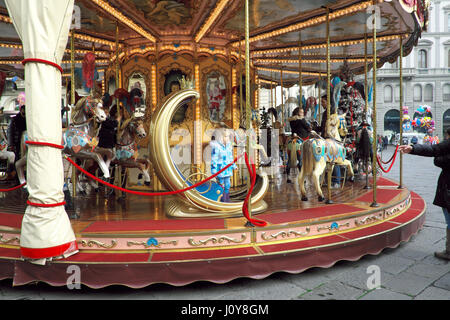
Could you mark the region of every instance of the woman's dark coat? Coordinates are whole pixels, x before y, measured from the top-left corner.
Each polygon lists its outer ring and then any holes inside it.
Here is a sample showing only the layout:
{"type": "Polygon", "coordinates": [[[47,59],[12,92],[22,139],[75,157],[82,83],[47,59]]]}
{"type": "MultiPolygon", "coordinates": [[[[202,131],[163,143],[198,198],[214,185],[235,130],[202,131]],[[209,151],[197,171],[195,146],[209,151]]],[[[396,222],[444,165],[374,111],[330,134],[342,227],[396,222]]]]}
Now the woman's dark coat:
{"type": "Polygon", "coordinates": [[[434,164],[443,169],[439,177],[435,197],[433,203],[434,205],[445,208],[450,209],[450,196],[447,190],[450,190],[450,139],[447,139],[436,145],[431,145],[417,144],[412,146],[413,150],[412,149],[411,154],[430,157],[435,157],[434,164]]]}

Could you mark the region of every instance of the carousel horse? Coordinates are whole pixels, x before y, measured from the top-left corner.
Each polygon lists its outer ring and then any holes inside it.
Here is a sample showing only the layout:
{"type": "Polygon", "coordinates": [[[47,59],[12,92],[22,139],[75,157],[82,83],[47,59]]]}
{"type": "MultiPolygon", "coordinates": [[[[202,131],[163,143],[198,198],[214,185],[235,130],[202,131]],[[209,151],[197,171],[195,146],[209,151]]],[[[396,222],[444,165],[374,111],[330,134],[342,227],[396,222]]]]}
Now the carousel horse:
{"type": "Polygon", "coordinates": [[[323,201],[325,199],[322,192],[320,184],[320,178],[328,164],[332,166],[339,165],[347,167],[347,171],[352,181],[354,174],[352,166],[350,161],[346,159],[346,149],[342,142],[336,138],[335,134],[339,135],[339,131],[338,127],[346,122],[340,121],[337,114],[333,114],[327,122],[326,132],[330,138],[325,139],[316,134],[315,132],[311,134],[311,138],[303,142],[302,147],[302,166],[298,178],[302,199],[303,201],[307,201],[306,192],[304,184],[306,176],[312,177],[319,201],[323,201]]]}
{"type": "Polygon", "coordinates": [[[138,168],[144,176],[144,185],[149,186],[151,179],[149,173],[150,165],[150,161],[146,159],[139,159],[138,146],[136,140],[139,139],[145,138],[147,134],[144,128],[143,121],[143,113],[135,112],[131,118],[127,119],[120,125],[115,151],[115,156],[112,162],[113,165],[117,164],[125,168],[138,168]]]}
{"type": "Polygon", "coordinates": [[[290,173],[290,169],[294,169],[297,168],[301,171],[301,153],[303,140],[299,137],[296,135],[293,136],[288,138],[287,143],[286,152],[287,150],[287,162],[286,171],[288,178],[288,183],[290,183],[290,179],[289,177],[290,173]]]}
{"type": "Polygon", "coordinates": [[[6,160],[7,164],[6,175],[2,177],[2,179],[7,180],[13,178],[14,174],[15,174],[14,169],[14,164],[15,156],[14,152],[8,151],[8,145],[7,141],[6,136],[3,131],[3,129],[0,129],[0,159],[2,160],[6,160]]]}
{"type": "MultiPolygon", "coordinates": [[[[80,98],[72,112],[72,123],[67,129],[63,131],[63,139],[62,144],[64,145],[63,152],[68,155],[76,159],[84,160],[91,159],[98,163],[105,177],[109,177],[109,171],[101,155],[93,151],[97,143],[95,130],[94,121],[100,123],[106,119],[106,114],[103,110],[101,100],[90,96],[80,98]]],[[[29,139],[25,131],[22,136],[21,145],[21,149],[24,156],[16,162],[16,167],[17,173],[20,183],[25,183],[25,177],[24,170],[26,163],[26,141],[29,139]]]]}
{"type": "Polygon", "coordinates": [[[359,172],[362,166],[363,171],[367,172],[373,157],[373,151],[372,147],[373,139],[373,130],[371,126],[364,122],[356,129],[356,150],[354,158],[354,165],[356,170],[354,171],[359,172]]]}

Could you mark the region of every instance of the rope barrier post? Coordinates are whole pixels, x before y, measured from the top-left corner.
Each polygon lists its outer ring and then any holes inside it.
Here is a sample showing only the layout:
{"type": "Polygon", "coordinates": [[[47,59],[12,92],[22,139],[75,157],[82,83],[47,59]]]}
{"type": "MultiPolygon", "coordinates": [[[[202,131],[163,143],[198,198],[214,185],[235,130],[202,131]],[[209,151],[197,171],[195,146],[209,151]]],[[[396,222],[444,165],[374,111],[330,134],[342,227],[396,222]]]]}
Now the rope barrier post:
{"type": "MultiPolygon", "coordinates": [[[[118,21],[116,21],[115,38],[115,55],[116,59],[115,64],[115,76],[116,90],[120,88],[121,85],[119,79],[119,40],[118,36],[119,34],[119,30],[118,21]]],[[[121,166],[117,165],[115,168],[115,174],[117,178],[117,184],[118,186],[122,186],[122,178],[121,174],[122,174],[121,166]]],[[[117,113],[120,117],[122,109],[120,105],[120,102],[118,98],[116,98],[116,105],[117,113]]],[[[119,120],[118,123],[118,129],[117,134],[119,134],[121,124],[121,120],[119,120]]],[[[121,191],[119,189],[118,194],[120,198],[122,195],[121,191]]]]}
{"type": "MultiPolygon", "coordinates": [[[[250,57],[249,50],[249,0],[245,0],[245,76],[246,84],[245,82],[246,96],[245,110],[246,112],[246,120],[247,138],[246,151],[250,158],[250,163],[254,164],[253,163],[252,154],[252,149],[250,141],[251,137],[250,138],[249,132],[251,128],[251,118],[250,85],[250,65],[249,61],[250,57]]],[[[247,179],[248,193],[248,202],[247,206],[249,218],[245,225],[247,227],[252,227],[256,226],[251,222],[251,202],[252,176],[251,169],[249,168],[249,174],[247,179]]],[[[244,202],[244,206],[246,205],[244,202]]]]}
{"type": "MultiPolygon", "coordinates": [[[[367,31],[364,35],[364,74],[365,74],[364,78],[365,84],[364,83],[365,93],[365,110],[364,108],[366,122],[367,121],[368,109],[369,104],[368,101],[368,79],[367,75],[368,69],[368,59],[367,55],[368,45],[367,47],[368,42],[367,35],[367,31]]],[[[365,174],[366,172],[366,184],[363,189],[370,189],[369,180],[369,161],[366,161],[365,174]]],[[[364,27],[367,29],[367,26],[364,27]]]]}
{"type": "Polygon", "coordinates": [[[376,82],[377,60],[377,49],[376,43],[377,39],[376,28],[376,22],[377,24],[376,17],[375,7],[376,5],[375,0],[373,0],[372,3],[373,10],[372,14],[373,18],[373,53],[373,139],[374,137],[373,146],[373,156],[372,165],[373,187],[373,201],[370,207],[378,207],[379,205],[377,202],[377,142],[378,144],[377,137],[377,118],[376,114],[377,110],[376,105],[376,82]]]}
{"type": "MultiPolygon", "coordinates": [[[[400,133],[400,143],[402,142],[403,138],[403,127],[402,122],[403,112],[402,108],[403,108],[403,65],[402,61],[403,55],[403,36],[401,35],[399,36],[400,46],[399,67],[400,88],[399,89],[399,98],[400,102],[399,103],[400,125],[399,129],[400,133]]],[[[404,154],[400,153],[399,166],[399,184],[398,189],[403,189],[403,155],[404,154]]]]}
{"type": "MultiPolygon", "coordinates": [[[[75,105],[75,67],[74,52],[74,30],[71,30],[71,90],[71,97],[72,113],[75,105]]],[[[77,193],[76,188],[77,180],[77,176],[75,168],[72,165],[72,173],[71,177],[72,183],[72,197],[76,197],[77,193]]]]}
{"type": "MultiPolygon", "coordinates": [[[[325,123],[325,127],[330,120],[331,114],[330,115],[331,109],[331,76],[330,53],[330,22],[329,18],[330,10],[327,6],[326,11],[326,58],[327,80],[327,123],[325,123]]],[[[333,165],[330,164],[327,169],[327,200],[324,202],[327,204],[332,204],[333,202],[332,200],[331,189],[332,173],[333,165]]],[[[328,161],[327,164],[328,166],[328,161]]]]}

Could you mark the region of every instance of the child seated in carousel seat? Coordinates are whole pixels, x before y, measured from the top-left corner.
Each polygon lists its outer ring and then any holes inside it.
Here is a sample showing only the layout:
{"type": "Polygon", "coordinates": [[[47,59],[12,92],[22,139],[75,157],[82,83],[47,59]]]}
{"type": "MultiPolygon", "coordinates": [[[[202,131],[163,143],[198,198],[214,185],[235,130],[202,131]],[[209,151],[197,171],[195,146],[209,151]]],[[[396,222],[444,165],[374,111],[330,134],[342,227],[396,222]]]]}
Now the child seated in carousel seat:
{"type": "MultiPolygon", "coordinates": [[[[233,162],[233,146],[231,138],[230,139],[231,134],[230,130],[223,128],[215,130],[212,138],[210,143],[211,149],[211,174],[214,174],[221,170],[229,164],[233,162]]],[[[223,194],[220,202],[231,202],[229,193],[231,185],[231,177],[235,168],[236,170],[236,164],[234,164],[228,168],[217,176],[218,183],[223,187],[223,194]]]]}

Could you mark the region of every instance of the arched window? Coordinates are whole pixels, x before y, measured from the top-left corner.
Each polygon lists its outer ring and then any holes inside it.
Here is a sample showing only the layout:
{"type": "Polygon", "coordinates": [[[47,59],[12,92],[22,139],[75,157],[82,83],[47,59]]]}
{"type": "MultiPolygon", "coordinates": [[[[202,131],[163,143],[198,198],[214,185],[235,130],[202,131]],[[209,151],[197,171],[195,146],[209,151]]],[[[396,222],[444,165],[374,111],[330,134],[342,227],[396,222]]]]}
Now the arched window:
{"type": "Polygon", "coordinates": [[[421,85],[417,84],[415,86],[414,84],[413,96],[413,100],[416,102],[421,102],[422,100],[422,89],[421,85]]]}
{"type": "Polygon", "coordinates": [[[394,132],[399,133],[400,129],[400,114],[399,110],[395,109],[390,109],[392,110],[387,111],[384,117],[384,131],[389,130],[394,132]]]}
{"type": "Polygon", "coordinates": [[[433,86],[431,84],[427,84],[426,86],[425,84],[424,95],[424,101],[429,102],[433,101],[433,86]]]}
{"type": "Polygon", "coordinates": [[[427,60],[427,51],[424,49],[422,49],[418,51],[418,67],[421,68],[426,68],[428,67],[427,60]]]}
{"type": "Polygon", "coordinates": [[[450,127],[450,109],[448,109],[444,112],[443,117],[443,126],[442,124],[443,130],[443,137],[447,136],[446,135],[447,129],[449,129],[450,127]]]}
{"type": "Polygon", "coordinates": [[[450,68],[450,50],[448,50],[447,56],[448,68],[450,68]]]}
{"type": "Polygon", "coordinates": [[[443,87],[443,101],[450,101],[450,84],[445,84],[443,87]]]}
{"type": "Polygon", "coordinates": [[[392,86],[388,85],[387,84],[384,88],[384,102],[392,102],[392,94],[393,96],[392,91],[393,91],[392,86]]]}

